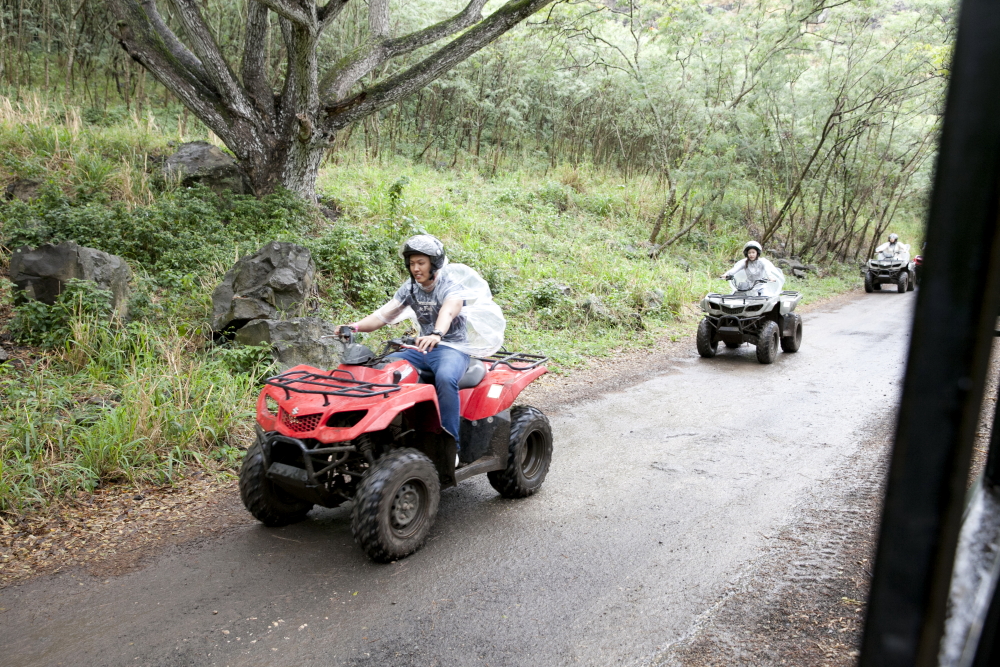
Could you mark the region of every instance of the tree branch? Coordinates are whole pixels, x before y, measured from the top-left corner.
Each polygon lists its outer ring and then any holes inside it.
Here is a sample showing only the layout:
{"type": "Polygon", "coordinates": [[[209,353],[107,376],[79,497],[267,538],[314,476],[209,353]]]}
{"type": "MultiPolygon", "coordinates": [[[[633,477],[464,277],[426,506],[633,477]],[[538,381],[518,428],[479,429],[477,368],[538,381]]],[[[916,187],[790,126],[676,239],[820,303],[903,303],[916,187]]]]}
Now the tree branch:
{"type": "MultiPolygon", "coordinates": [[[[315,28],[317,24],[315,5],[311,2],[308,4],[312,7],[312,12],[308,12],[302,5],[291,0],[258,0],[264,5],[279,16],[292,22],[305,27],[315,28]]],[[[335,0],[331,0],[331,5],[335,0]]]]}
{"type": "Polygon", "coordinates": [[[327,28],[346,6],[348,0],[329,0],[325,6],[318,10],[317,17],[320,23],[319,30],[321,32],[327,28]]]}
{"type": "MultiPolygon", "coordinates": [[[[196,58],[188,53],[189,58],[184,55],[186,49],[173,37],[182,50],[179,54],[171,45],[171,40],[157,29],[157,21],[149,14],[149,6],[153,4],[134,0],[110,0],[109,4],[118,21],[116,38],[124,50],[136,61],[152,73],[155,78],[213,129],[224,125],[224,119],[218,108],[221,102],[218,94],[207,77],[202,78],[186,64],[196,58]]],[[[161,17],[158,25],[165,27],[161,17]]]]}
{"type": "Polygon", "coordinates": [[[191,53],[169,28],[159,12],[154,0],[140,0],[142,7],[152,26],[172,55],[186,68],[205,83],[210,86],[210,81],[199,59],[191,53]]]}
{"type": "Polygon", "coordinates": [[[383,40],[389,36],[389,0],[369,0],[369,11],[368,20],[371,39],[376,40],[383,40]]]}
{"type": "Polygon", "coordinates": [[[275,111],[273,90],[267,76],[267,51],[265,47],[267,42],[269,29],[268,8],[257,0],[247,0],[247,19],[241,68],[241,77],[244,85],[262,115],[273,123],[275,119],[275,111]]]}
{"type": "Polygon", "coordinates": [[[391,58],[397,57],[433,43],[476,24],[482,17],[482,9],[487,0],[471,0],[463,10],[450,18],[400,38],[386,39],[389,29],[387,0],[371,0],[369,19],[369,28],[375,41],[369,42],[343,60],[326,74],[320,86],[322,99],[334,102],[341,100],[360,79],[391,58]]]}
{"type": "Polygon", "coordinates": [[[259,124],[259,117],[250,101],[249,97],[236,78],[215,42],[214,38],[208,29],[194,0],[172,0],[175,10],[194,51],[199,57],[208,76],[219,94],[235,114],[251,122],[255,125],[259,124]]]}
{"type": "Polygon", "coordinates": [[[369,114],[393,104],[430,83],[447,71],[509,30],[524,19],[554,0],[510,0],[486,19],[420,62],[404,71],[341,103],[325,107],[327,116],[324,120],[324,127],[329,131],[335,131],[369,114]]]}

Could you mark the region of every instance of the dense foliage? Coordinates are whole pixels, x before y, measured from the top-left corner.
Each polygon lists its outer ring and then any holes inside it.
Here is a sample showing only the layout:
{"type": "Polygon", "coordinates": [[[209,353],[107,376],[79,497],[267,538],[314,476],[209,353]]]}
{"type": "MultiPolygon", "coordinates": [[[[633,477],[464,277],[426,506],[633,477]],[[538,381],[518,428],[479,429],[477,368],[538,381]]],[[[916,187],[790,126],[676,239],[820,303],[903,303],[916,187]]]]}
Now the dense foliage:
{"type": "MultiPolygon", "coordinates": [[[[474,168],[489,175],[516,165],[544,172],[565,163],[618,169],[625,177],[655,175],[662,199],[647,221],[649,242],[669,246],[698,229],[710,235],[719,224],[738,225],[767,245],[785,245],[788,253],[814,258],[858,259],[898,221],[921,219],[952,35],[953,5],[949,0],[917,0],[913,2],[766,0],[732,4],[653,0],[645,3],[562,2],[403,102],[342,132],[330,157],[337,162],[361,147],[371,156],[402,154],[437,167],[474,168]]],[[[188,132],[194,122],[136,65],[126,59],[107,34],[113,23],[101,4],[59,0],[1,0],[0,43],[16,48],[4,49],[2,79],[15,97],[37,84],[66,90],[66,100],[84,107],[83,118],[107,123],[110,100],[124,99],[127,111],[188,132]]],[[[367,17],[363,3],[349,3],[343,18],[319,45],[322,59],[335,62],[363,42],[367,17]]],[[[202,11],[227,54],[235,58],[244,31],[245,4],[206,0],[202,11]]],[[[404,4],[397,10],[397,33],[410,31],[426,22],[429,15],[404,4]]],[[[270,48],[272,68],[284,61],[283,44],[276,38],[270,48]]],[[[441,0],[430,14],[445,16],[453,3],[441,0]]],[[[389,67],[403,68],[420,52],[389,67]]]]}

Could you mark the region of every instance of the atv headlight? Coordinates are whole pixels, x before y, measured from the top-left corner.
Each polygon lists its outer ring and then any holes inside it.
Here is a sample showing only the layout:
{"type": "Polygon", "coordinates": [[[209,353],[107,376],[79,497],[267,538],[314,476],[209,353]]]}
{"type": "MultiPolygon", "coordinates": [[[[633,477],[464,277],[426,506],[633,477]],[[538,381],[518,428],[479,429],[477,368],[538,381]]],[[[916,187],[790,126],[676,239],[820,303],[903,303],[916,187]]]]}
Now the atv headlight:
{"type": "Polygon", "coordinates": [[[269,395],[265,395],[265,406],[267,410],[272,416],[276,416],[279,409],[279,405],[276,399],[269,395]]]}

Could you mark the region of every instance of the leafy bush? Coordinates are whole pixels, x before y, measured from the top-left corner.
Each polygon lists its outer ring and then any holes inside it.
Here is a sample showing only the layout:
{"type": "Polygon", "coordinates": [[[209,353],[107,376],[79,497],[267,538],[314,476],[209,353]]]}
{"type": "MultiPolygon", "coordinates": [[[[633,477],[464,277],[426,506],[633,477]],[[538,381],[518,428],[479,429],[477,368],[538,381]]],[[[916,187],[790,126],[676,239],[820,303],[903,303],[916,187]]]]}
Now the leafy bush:
{"type": "MultiPolygon", "coordinates": [[[[151,205],[130,209],[120,202],[110,204],[66,197],[54,184],[49,184],[39,198],[31,203],[15,202],[0,208],[0,240],[9,248],[71,241],[117,255],[136,263],[155,273],[171,270],[182,272],[197,270],[218,260],[232,261],[234,247],[240,253],[251,252],[267,241],[284,236],[304,233],[312,224],[311,211],[305,202],[291,193],[283,192],[260,198],[237,195],[222,197],[203,187],[187,188],[163,195],[151,205]]],[[[90,181],[81,182],[81,187],[94,187],[94,182],[106,177],[104,167],[96,163],[90,181]]]]}
{"type": "Polygon", "coordinates": [[[399,257],[397,243],[378,227],[338,222],[331,227],[320,237],[306,241],[318,270],[324,274],[328,291],[327,297],[335,308],[349,305],[362,310],[371,310],[385,303],[405,278],[402,261],[399,257]]]}
{"type": "Polygon", "coordinates": [[[553,281],[549,280],[541,283],[531,290],[530,295],[533,306],[539,308],[549,308],[554,306],[566,299],[560,286],[553,281]]]}
{"type": "Polygon", "coordinates": [[[112,294],[108,291],[100,289],[94,282],[71,279],[67,282],[63,291],[50,306],[40,301],[30,300],[21,303],[16,309],[16,314],[10,326],[12,335],[21,343],[49,348],[60,346],[70,336],[72,321],[87,317],[106,319],[110,316],[111,310],[112,294]]]}

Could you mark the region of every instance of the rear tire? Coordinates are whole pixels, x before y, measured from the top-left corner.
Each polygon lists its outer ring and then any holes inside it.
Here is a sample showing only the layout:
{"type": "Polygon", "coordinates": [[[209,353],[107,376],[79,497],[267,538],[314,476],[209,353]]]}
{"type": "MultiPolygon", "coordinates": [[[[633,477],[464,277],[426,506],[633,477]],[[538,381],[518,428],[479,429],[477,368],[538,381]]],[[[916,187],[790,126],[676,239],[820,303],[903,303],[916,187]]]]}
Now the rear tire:
{"type": "Polygon", "coordinates": [[[905,293],[908,289],[908,273],[901,273],[897,280],[897,289],[899,293],[905,293]]]}
{"type": "Polygon", "coordinates": [[[802,322],[801,317],[794,313],[790,313],[785,317],[793,317],[795,321],[794,326],[794,335],[781,337],[780,342],[782,351],[788,353],[793,353],[798,351],[800,347],[802,338],[802,322]]]}
{"type": "Polygon", "coordinates": [[[403,448],[390,451],[379,459],[364,476],[355,495],[352,513],[351,528],[355,539],[369,558],[377,562],[388,562],[402,558],[418,550],[426,540],[435,519],[440,497],[440,484],[436,468],[427,456],[413,448],[403,448]]]}
{"type": "Polygon", "coordinates": [[[296,498],[267,478],[263,454],[260,443],[255,443],[247,452],[239,474],[239,486],[241,497],[245,506],[252,515],[268,527],[279,527],[299,522],[305,519],[313,504],[296,498]]]}
{"type": "Polygon", "coordinates": [[[875,282],[873,279],[873,284],[872,284],[874,292],[875,291],[881,291],[881,287],[882,287],[881,283],[875,282]]]}
{"type": "Polygon", "coordinates": [[[716,355],[718,346],[718,340],[714,340],[712,327],[708,319],[706,318],[699,323],[696,338],[696,344],[698,352],[703,358],[711,358],[716,355]]]}
{"type": "Polygon", "coordinates": [[[871,293],[874,291],[873,280],[872,276],[870,272],[866,272],[864,278],[864,288],[866,293],[871,293]]]}
{"type": "Polygon", "coordinates": [[[764,324],[758,337],[758,342],[756,348],[756,354],[758,361],[762,364],[772,364],[776,357],[779,344],[780,332],[777,323],[771,320],[767,320],[764,324]]]}
{"type": "Polygon", "coordinates": [[[488,472],[487,476],[490,483],[499,494],[506,498],[522,498],[532,495],[541,487],[550,465],[553,448],[553,439],[550,425],[545,415],[536,408],[528,406],[515,406],[511,411],[511,426],[507,464],[505,470],[488,472]]]}

